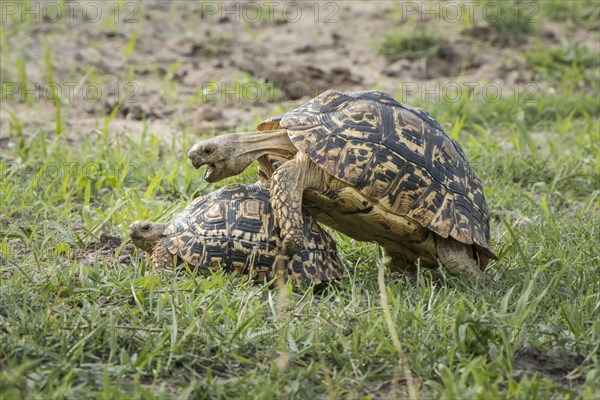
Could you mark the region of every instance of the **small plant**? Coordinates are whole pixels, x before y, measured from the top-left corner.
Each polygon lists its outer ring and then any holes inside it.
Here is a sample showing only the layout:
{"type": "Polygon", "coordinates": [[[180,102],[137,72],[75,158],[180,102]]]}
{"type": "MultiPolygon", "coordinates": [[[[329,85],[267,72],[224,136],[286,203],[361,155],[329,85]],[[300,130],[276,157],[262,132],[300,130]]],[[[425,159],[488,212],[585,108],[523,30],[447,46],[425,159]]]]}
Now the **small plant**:
{"type": "Polygon", "coordinates": [[[123,50],[124,56],[128,57],[131,55],[135,48],[138,40],[138,32],[136,31],[132,31],[126,45],[123,50]]]}
{"type": "Polygon", "coordinates": [[[180,68],[183,63],[184,62],[180,60],[172,64],[167,67],[165,75],[163,79],[163,83],[161,93],[164,97],[169,98],[174,98],[177,94],[177,88],[176,84],[174,80],[176,72],[180,68]]]}
{"type": "Polygon", "coordinates": [[[422,30],[414,34],[410,35],[394,31],[388,33],[384,38],[379,47],[379,54],[389,57],[398,57],[410,59],[426,58],[435,55],[440,47],[446,41],[429,30],[422,30]]]}
{"type": "Polygon", "coordinates": [[[537,5],[531,2],[526,2],[522,3],[514,1],[497,1],[489,0],[486,5],[490,5],[483,14],[484,18],[488,24],[496,30],[500,37],[500,41],[504,44],[513,45],[527,41],[528,37],[536,31],[539,18],[537,5]]]}
{"type": "Polygon", "coordinates": [[[571,3],[563,0],[545,0],[539,3],[540,9],[551,19],[557,21],[567,21],[574,24],[581,24],[590,29],[598,29],[598,20],[600,17],[600,3],[595,0],[578,0],[575,6],[571,3]]]}
{"type": "Polygon", "coordinates": [[[225,34],[217,34],[212,38],[207,43],[203,44],[202,51],[203,54],[208,56],[221,54],[223,52],[227,51],[227,49],[232,43],[234,39],[233,35],[225,34]]]}
{"type": "Polygon", "coordinates": [[[549,80],[561,82],[569,78],[573,81],[579,82],[583,82],[585,86],[594,90],[598,89],[600,60],[597,53],[592,52],[584,45],[565,41],[561,47],[549,49],[541,44],[539,44],[536,49],[525,52],[526,64],[528,68],[549,80]]]}

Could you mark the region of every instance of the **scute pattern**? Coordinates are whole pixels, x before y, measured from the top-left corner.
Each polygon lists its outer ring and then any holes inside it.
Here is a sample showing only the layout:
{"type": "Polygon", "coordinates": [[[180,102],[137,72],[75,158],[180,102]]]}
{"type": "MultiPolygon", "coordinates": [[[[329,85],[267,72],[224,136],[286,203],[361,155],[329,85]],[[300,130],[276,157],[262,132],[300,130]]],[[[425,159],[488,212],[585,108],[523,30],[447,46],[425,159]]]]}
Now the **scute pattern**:
{"type": "Polygon", "coordinates": [[[342,278],[342,265],[337,253],[335,242],[316,222],[309,214],[304,213],[304,234],[309,245],[291,260],[280,253],[281,241],[278,230],[274,226],[273,214],[268,186],[258,184],[254,185],[231,184],[217,191],[192,201],[165,229],[165,239],[168,250],[192,266],[207,270],[223,269],[242,274],[256,275],[260,279],[274,277],[279,267],[296,284],[311,282],[317,284],[342,278]]]}
{"type": "Polygon", "coordinates": [[[400,103],[385,93],[377,91],[344,93],[330,90],[290,112],[264,121],[257,126],[259,130],[287,129],[289,137],[296,147],[329,174],[353,187],[384,210],[396,215],[409,217],[444,238],[451,237],[465,244],[474,244],[489,257],[496,258],[489,248],[489,211],[484,198],[481,181],[469,165],[461,148],[427,112],[400,103]]]}

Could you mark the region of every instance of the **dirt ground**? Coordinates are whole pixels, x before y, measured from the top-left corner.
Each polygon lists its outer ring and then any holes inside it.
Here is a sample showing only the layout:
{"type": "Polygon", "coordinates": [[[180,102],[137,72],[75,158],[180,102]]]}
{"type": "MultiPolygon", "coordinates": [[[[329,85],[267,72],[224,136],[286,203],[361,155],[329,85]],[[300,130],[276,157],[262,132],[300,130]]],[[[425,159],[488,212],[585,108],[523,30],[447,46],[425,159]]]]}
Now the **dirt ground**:
{"type": "MultiPolygon", "coordinates": [[[[89,133],[119,102],[123,102],[110,128],[135,132],[146,118],[153,130],[171,136],[182,124],[201,134],[251,128],[255,122],[298,104],[329,88],[344,90],[382,89],[418,106],[422,101],[442,101],[470,94],[487,83],[486,93],[491,96],[511,94],[527,95],[530,90],[547,90],[525,66],[521,51],[526,44],[502,42],[500,35],[484,21],[483,14],[491,12],[478,5],[471,6],[471,14],[452,3],[375,1],[318,2],[127,2],[118,12],[113,2],[92,2],[59,13],[43,5],[32,8],[30,33],[5,37],[9,47],[25,54],[30,61],[25,68],[28,83],[25,91],[20,85],[4,87],[1,130],[7,132],[8,109],[29,125],[54,129],[54,108],[44,65],[46,42],[52,46],[54,78],[66,106],[62,111],[67,130],[75,135],[89,133]],[[409,32],[425,25],[446,40],[430,57],[412,60],[380,55],[381,37],[391,31],[409,32]],[[34,104],[22,102],[28,95],[34,104]]],[[[563,26],[551,21],[542,21],[538,35],[545,45],[559,44],[563,26]]],[[[600,48],[597,33],[575,26],[571,36],[596,51],[600,48]]],[[[537,5],[529,12],[533,21],[539,10],[537,5]]],[[[19,18],[25,9],[8,10],[19,18]]],[[[7,150],[9,139],[2,139],[2,150],[7,150]]],[[[11,69],[10,60],[5,60],[4,72],[11,69]]]]}

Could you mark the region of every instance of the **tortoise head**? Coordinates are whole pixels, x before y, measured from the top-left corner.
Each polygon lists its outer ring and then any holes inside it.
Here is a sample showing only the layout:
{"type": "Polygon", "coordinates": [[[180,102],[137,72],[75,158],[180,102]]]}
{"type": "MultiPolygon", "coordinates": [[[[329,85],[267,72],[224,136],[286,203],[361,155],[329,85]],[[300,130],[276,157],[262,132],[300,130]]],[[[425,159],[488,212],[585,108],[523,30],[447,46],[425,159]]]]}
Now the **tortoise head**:
{"type": "Polygon", "coordinates": [[[206,165],[205,181],[210,182],[216,182],[228,177],[236,175],[242,172],[254,161],[266,154],[284,154],[289,160],[297,151],[288,136],[286,130],[276,130],[278,131],[249,133],[222,135],[196,143],[189,151],[188,156],[191,160],[194,167],[199,168],[206,165]]]}
{"type": "Polygon", "coordinates": [[[164,232],[166,225],[163,223],[158,223],[139,220],[141,221],[136,221],[130,225],[129,234],[132,241],[135,246],[145,251],[152,252],[154,246],[158,240],[164,237],[164,232]]]}

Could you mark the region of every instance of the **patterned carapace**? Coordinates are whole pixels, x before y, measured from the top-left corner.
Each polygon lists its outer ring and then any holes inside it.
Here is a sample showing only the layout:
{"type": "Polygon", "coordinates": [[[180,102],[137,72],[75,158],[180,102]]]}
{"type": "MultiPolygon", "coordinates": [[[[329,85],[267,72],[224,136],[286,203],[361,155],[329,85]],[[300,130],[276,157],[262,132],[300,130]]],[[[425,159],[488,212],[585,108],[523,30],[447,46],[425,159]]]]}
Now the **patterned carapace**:
{"type": "Polygon", "coordinates": [[[273,216],[268,187],[260,184],[251,185],[231,184],[222,189],[198,198],[193,201],[167,225],[164,234],[166,246],[170,254],[176,255],[191,266],[206,270],[223,269],[237,273],[255,275],[260,279],[273,277],[279,260],[284,277],[290,277],[294,284],[311,282],[317,284],[340,279],[343,274],[343,267],[338,255],[335,242],[315,221],[308,213],[303,213],[304,225],[305,247],[291,259],[280,253],[281,243],[278,230],[274,227],[273,216]]]}
{"type": "Polygon", "coordinates": [[[489,223],[490,217],[481,182],[468,163],[460,145],[444,132],[441,126],[427,112],[400,103],[385,93],[376,91],[348,92],[327,91],[294,110],[261,122],[256,129],[263,131],[285,128],[293,144],[330,175],[350,185],[379,207],[393,214],[410,218],[444,238],[451,237],[465,244],[475,244],[476,250],[491,258],[496,258],[490,249],[489,223]]]}

